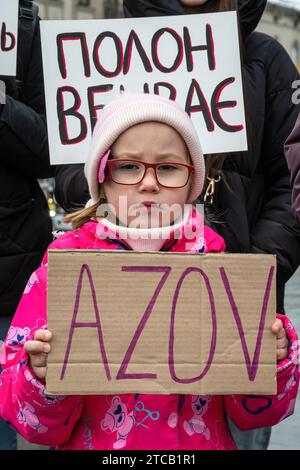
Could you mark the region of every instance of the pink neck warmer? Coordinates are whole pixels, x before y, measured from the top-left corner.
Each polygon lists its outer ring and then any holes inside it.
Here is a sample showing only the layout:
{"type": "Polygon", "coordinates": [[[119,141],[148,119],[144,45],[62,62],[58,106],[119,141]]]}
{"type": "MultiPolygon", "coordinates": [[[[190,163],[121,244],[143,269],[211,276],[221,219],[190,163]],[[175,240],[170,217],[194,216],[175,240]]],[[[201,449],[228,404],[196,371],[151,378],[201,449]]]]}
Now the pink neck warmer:
{"type": "Polygon", "coordinates": [[[171,226],[167,226],[155,228],[130,228],[114,224],[107,219],[101,217],[101,224],[117,235],[122,239],[135,251],[159,251],[167,239],[169,239],[171,234],[177,229],[184,226],[187,222],[189,217],[189,209],[185,210],[182,219],[181,219],[171,226]]]}

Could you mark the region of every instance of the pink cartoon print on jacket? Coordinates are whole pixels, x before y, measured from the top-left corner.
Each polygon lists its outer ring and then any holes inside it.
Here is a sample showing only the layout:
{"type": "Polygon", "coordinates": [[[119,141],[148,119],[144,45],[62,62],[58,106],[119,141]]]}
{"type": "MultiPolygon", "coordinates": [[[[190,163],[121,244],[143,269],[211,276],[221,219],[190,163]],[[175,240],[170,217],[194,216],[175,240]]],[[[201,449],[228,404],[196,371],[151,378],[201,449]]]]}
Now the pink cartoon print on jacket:
{"type": "Polygon", "coordinates": [[[28,327],[22,328],[11,326],[9,329],[6,339],[6,345],[10,347],[13,350],[19,350],[19,349],[22,344],[23,346],[26,341],[30,333],[30,329],[28,327]]]}
{"type": "Polygon", "coordinates": [[[26,285],[24,292],[24,294],[28,294],[31,290],[32,288],[35,284],[39,284],[39,281],[36,272],[33,272],[26,285]]]}
{"type": "MultiPolygon", "coordinates": [[[[286,397],[292,391],[294,387],[297,387],[297,380],[296,373],[294,373],[287,382],[285,388],[283,392],[277,396],[278,401],[279,401],[286,397]]],[[[293,413],[296,403],[297,398],[296,397],[290,399],[290,403],[285,414],[283,416],[281,420],[281,421],[287,417],[288,417],[293,414],[293,413]]]]}
{"type": "Polygon", "coordinates": [[[211,397],[204,395],[193,395],[191,404],[194,415],[187,421],[184,421],[183,426],[186,433],[190,436],[194,434],[204,435],[207,440],[211,439],[210,438],[210,432],[204,421],[203,416],[206,414],[211,397]]]}
{"type": "MultiPolygon", "coordinates": [[[[18,351],[22,345],[26,342],[30,334],[30,330],[28,327],[22,328],[11,326],[9,329],[5,342],[6,347],[10,349],[12,351],[18,351]]],[[[16,353],[13,352],[8,355],[7,359],[10,360],[14,359],[16,353]]]]}
{"type": "Polygon", "coordinates": [[[22,327],[10,326],[5,341],[3,348],[1,350],[0,355],[1,355],[0,359],[4,361],[10,361],[14,359],[17,351],[19,351],[21,347],[25,344],[25,342],[29,340],[32,331],[38,329],[43,329],[47,328],[44,318],[38,318],[35,326],[32,330],[28,327],[22,327]],[[6,350],[10,351],[6,358],[6,350]]]}
{"type": "Polygon", "coordinates": [[[42,425],[34,409],[31,404],[25,402],[21,405],[19,402],[19,412],[17,418],[19,422],[20,423],[25,425],[23,426],[28,426],[36,430],[39,434],[48,432],[48,428],[46,426],[42,425]]]}
{"type": "Polygon", "coordinates": [[[294,373],[287,382],[284,391],[280,394],[278,394],[278,400],[281,400],[291,389],[297,385],[296,374],[294,373]]]}
{"type": "Polygon", "coordinates": [[[111,433],[116,432],[116,440],[113,445],[113,449],[119,449],[123,448],[126,444],[127,437],[135,425],[135,419],[134,412],[127,413],[127,408],[125,404],[121,400],[119,396],[114,396],[111,401],[111,405],[106,413],[104,418],[101,423],[101,429],[106,431],[108,429],[111,433]]]}
{"type": "Polygon", "coordinates": [[[45,392],[45,387],[33,374],[30,369],[26,369],[24,372],[24,376],[26,380],[32,384],[33,388],[35,388],[35,391],[38,390],[40,395],[43,397],[45,403],[49,405],[50,404],[55,404],[61,401],[65,398],[64,396],[48,395],[45,392]]]}

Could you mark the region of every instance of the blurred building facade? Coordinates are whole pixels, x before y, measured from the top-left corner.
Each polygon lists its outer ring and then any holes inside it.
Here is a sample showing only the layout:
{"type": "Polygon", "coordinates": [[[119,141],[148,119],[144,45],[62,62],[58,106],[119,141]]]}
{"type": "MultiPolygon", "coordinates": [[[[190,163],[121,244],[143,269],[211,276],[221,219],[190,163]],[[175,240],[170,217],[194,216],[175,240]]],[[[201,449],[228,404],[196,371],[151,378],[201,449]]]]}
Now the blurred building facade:
{"type": "MultiPolygon", "coordinates": [[[[269,0],[265,11],[257,30],[268,34],[278,40],[286,49],[300,70],[300,0],[269,0]]],[[[123,16],[122,0],[36,0],[40,8],[40,14],[41,18],[54,20],[71,19],[113,18],[123,16]]]]}
{"type": "Polygon", "coordinates": [[[122,0],[37,0],[36,2],[40,8],[40,14],[41,18],[54,20],[73,19],[84,19],[107,18],[113,18],[122,16],[122,0]]]}
{"type": "Polygon", "coordinates": [[[277,39],[285,48],[300,71],[300,0],[269,0],[262,19],[257,28],[257,31],[263,32],[277,39]]]}

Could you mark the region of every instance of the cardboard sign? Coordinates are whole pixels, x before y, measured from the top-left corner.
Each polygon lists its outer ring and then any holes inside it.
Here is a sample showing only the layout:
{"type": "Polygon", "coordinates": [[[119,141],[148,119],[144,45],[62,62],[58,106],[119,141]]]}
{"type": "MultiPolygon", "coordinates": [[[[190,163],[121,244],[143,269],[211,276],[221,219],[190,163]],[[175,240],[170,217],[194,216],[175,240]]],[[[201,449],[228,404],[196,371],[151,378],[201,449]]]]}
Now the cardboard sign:
{"type": "Polygon", "coordinates": [[[191,117],[198,132],[204,153],[214,153],[247,150],[239,45],[236,12],[165,17],[105,20],[43,21],[41,27],[44,75],[46,96],[48,131],[52,164],[83,163],[87,157],[91,133],[101,113],[102,107],[122,91],[156,93],[178,101],[191,117]]]}
{"type": "Polygon", "coordinates": [[[48,326],[54,336],[48,360],[46,387],[48,394],[105,394],[130,392],[164,394],[227,394],[236,393],[259,394],[276,394],[276,339],[270,330],[275,318],[275,257],[271,255],[155,253],[78,250],[73,251],[51,250],[49,256],[48,293],[48,326]]]}
{"type": "Polygon", "coordinates": [[[18,29],[18,8],[19,0],[0,0],[0,75],[9,76],[16,76],[17,47],[18,29]]]}

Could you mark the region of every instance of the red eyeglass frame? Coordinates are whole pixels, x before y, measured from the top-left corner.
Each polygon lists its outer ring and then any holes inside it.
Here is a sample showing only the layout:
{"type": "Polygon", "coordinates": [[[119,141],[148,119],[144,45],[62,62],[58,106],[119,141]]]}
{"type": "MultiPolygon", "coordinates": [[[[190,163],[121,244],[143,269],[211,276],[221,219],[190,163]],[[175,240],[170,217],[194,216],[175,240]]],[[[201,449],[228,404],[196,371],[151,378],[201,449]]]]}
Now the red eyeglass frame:
{"type": "Polygon", "coordinates": [[[136,160],[116,159],[112,159],[107,161],[108,171],[110,179],[117,184],[133,186],[141,183],[144,178],[148,168],[153,168],[156,180],[159,185],[166,188],[170,188],[175,189],[184,187],[188,184],[191,174],[194,173],[194,168],[192,165],[184,164],[176,162],[170,162],[170,161],[155,163],[147,163],[142,161],[136,160]],[[115,162],[122,162],[139,163],[144,165],[145,169],[144,173],[140,180],[136,183],[120,183],[114,180],[112,176],[112,167],[115,162]],[[188,168],[189,173],[185,184],[181,186],[169,186],[163,185],[158,181],[156,169],[158,165],[169,165],[177,165],[182,166],[188,168]]]}

